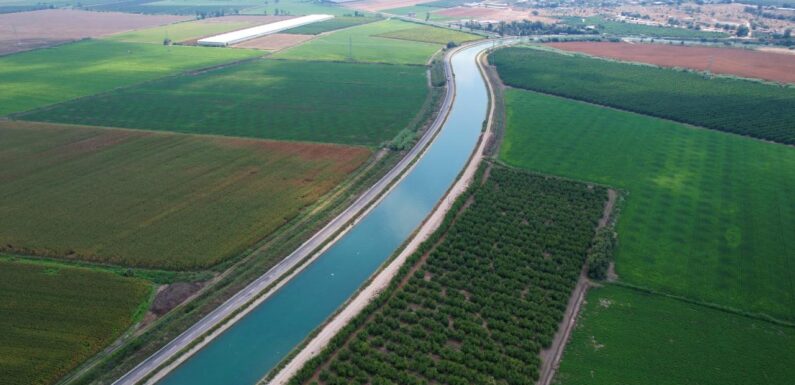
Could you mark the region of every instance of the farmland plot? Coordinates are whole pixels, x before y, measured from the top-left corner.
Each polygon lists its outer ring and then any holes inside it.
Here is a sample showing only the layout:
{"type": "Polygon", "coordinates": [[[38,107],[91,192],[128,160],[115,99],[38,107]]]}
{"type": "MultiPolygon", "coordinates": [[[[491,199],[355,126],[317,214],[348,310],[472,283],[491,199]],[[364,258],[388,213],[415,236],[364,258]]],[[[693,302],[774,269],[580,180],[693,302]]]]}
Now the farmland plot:
{"type": "Polygon", "coordinates": [[[16,54],[0,58],[0,116],[23,111],[136,83],[196,68],[200,68],[261,55],[261,53],[253,50],[236,50],[178,46],[166,47],[161,45],[125,43],[105,41],[85,41],[41,50],[16,54]]]}
{"type": "Polygon", "coordinates": [[[722,78],[708,78],[701,74],[647,66],[613,62],[577,55],[568,55],[528,48],[510,48],[495,52],[491,57],[492,63],[496,64],[505,83],[513,86],[578,99],[715,129],[788,144],[795,144],[795,87],[785,87],[746,80],[722,78]]]}
{"type": "Polygon", "coordinates": [[[446,44],[452,42],[459,44],[480,39],[480,36],[443,28],[433,28],[425,26],[420,26],[411,28],[398,30],[377,35],[375,36],[394,39],[414,41],[441,44],[446,44]]]}
{"type": "MultiPolygon", "coordinates": [[[[411,29],[415,31],[412,35],[417,36],[416,28],[420,28],[433,36],[438,28],[425,26],[420,27],[416,24],[395,20],[385,20],[336,32],[319,38],[297,47],[278,53],[274,57],[287,59],[310,60],[370,62],[401,64],[425,64],[432,55],[443,46],[440,42],[432,43],[385,38],[380,35],[411,29]]],[[[473,35],[463,33],[455,36],[459,39],[470,39],[473,35]]]]}
{"type": "Polygon", "coordinates": [[[565,42],[563,43],[549,43],[552,47],[563,50],[580,52],[592,55],[630,61],[648,63],[668,67],[678,67],[723,74],[727,74],[783,82],[795,83],[795,59],[790,55],[749,49],[670,45],[664,44],[638,44],[603,42],[565,42]]]}
{"type": "Polygon", "coordinates": [[[287,140],[296,140],[376,146],[390,139],[407,126],[422,107],[428,92],[424,67],[410,66],[270,60],[259,60],[197,75],[174,77],[114,92],[70,102],[24,115],[23,119],[94,125],[287,140]]]}
{"type": "Polygon", "coordinates": [[[142,29],[109,36],[105,39],[123,42],[162,44],[167,37],[173,42],[181,42],[195,40],[203,37],[270,23],[286,19],[289,17],[273,16],[228,16],[224,17],[217,17],[174,24],[152,28],[142,29]]]}
{"type": "Polygon", "coordinates": [[[760,383],[780,385],[791,384],[795,371],[795,329],[674,299],[611,285],[601,288],[590,289],[584,309],[563,356],[556,382],[561,385],[604,385],[627,384],[645,385],[662,384],[696,385],[743,385],[760,383]]]}
{"type": "Polygon", "coordinates": [[[371,17],[344,17],[336,17],[333,19],[307,25],[301,26],[284,31],[283,33],[316,35],[322,33],[333,31],[339,29],[346,28],[369,23],[380,20],[379,18],[371,17]]]}
{"type": "Polygon", "coordinates": [[[192,269],[210,266],[242,252],[298,214],[300,210],[316,201],[368,158],[370,151],[363,148],[313,144],[247,140],[71,126],[2,122],[0,129],[0,216],[0,250],[22,253],[134,266],[173,269],[192,269]]]}
{"type": "Polygon", "coordinates": [[[157,26],[187,20],[187,17],[166,15],[143,15],[109,12],[92,12],[76,10],[55,9],[7,14],[0,14],[0,55],[22,51],[90,37],[96,37],[129,30],[157,26]]]}
{"type": "Polygon", "coordinates": [[[509,90],[506,95],[508,127],[499,157],[510,164],[541,172],[602,183],[628,190],[628,195],[618,225],[620,239],[616,267],[621,280],[700,300],[795,321],[795,270],[793,266],[795,223],[795,151],[790,147],[704,129],[693,128],[667,121],[520,90],[509,90]]]}
{"type": "Polygon", "coordinates": [[[531,174],[495,165],[484,184],[476,179],[469,191],[453,205],[440,229],[410,257],[386,290],[331,341],[327,349],[309,363],[291,380],[291,384],[525,384],[533,383],[538,377],[539,351],[551,343],[581,269],[607,196],[605,188],[531,174]]]}
{"type": "Polygon", "coordinates": [[[143,314],[139,309],[144,304],[151,289],[147,281],[123,277],[109,272],[69,267],[49,267],[37,264],[3,258],[0,263],[0,367],[3,385],[49,385],[104,348],[132,325],[136,317],[143,314]]]}

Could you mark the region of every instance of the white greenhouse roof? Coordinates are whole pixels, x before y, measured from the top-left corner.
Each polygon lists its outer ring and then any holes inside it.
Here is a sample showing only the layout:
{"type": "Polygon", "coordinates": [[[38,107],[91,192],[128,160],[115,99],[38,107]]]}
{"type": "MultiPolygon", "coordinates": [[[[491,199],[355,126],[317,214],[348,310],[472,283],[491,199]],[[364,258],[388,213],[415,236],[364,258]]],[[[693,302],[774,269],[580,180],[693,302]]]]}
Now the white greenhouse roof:
{"type": "Polygon", "coordinates": [[[249,28],[204,38],[197,41],[198,45],[213,46],[226,46],[262,36],[313,23],[331,19],[335,16],[323,14],[315,14],[276,22],[249,28]]]}

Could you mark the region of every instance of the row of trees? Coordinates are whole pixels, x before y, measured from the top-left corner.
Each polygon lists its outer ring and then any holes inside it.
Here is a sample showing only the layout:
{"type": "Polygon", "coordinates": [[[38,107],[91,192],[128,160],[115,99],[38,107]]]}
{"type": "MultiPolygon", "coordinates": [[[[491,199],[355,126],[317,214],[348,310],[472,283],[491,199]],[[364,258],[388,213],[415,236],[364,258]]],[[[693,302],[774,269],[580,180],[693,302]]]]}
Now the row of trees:
{"type": "Polygon", "coordinates": [[[494,165],[486,184],[474,183],[470,194],[475,200],[449,227],[445,237],[411,275],[404,271],[407,281],[403,287],[392,286],[390,291],[353,324],[356,329],[341,333],[347,340],[335,339],[332,349],[310,364],[291,383],[346,384],[533,384],[538,377],[539,351],[550,344],[559,324],[593,238],[595,228],[607,194],[604,189],[575,182],[549,178],[494,165]]]}

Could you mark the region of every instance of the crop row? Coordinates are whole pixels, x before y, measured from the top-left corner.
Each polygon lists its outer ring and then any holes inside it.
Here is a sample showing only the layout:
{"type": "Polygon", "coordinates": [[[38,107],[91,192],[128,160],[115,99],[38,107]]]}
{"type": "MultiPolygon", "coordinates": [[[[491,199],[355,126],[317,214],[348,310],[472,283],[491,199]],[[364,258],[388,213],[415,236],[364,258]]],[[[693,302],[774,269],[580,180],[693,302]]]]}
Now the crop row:
{"type": "MultiPolygon", "coordinates": [[[[292,380],[291,384],[485,384],[489,383],[532,384],[538,377],[539,351],[549,345],[560,321],[581,268],[606,196],[605,188],[534,175],[500,166],[494,166],[487,181],[469,191],[471,204],[454,207],[466,207],[442,236],[423,262],[423,249],[413,256],[414,268],[392,283],[392,288],[379,298],[347,331],[336,337],[321,358],[312,361],[292,380]]],[[[448,221],[458,210],[451,210],[448,221]]]]}
{"type": "Polygon", "coordinates": [[[489,58],[499,69],[500,74],[505,83],[512,86],[591,102],[723,131],[789,144],[795,144],[795,88],[739,79],[709,76],[699,73],[609,61],[577,55],[568,55],[528,48],[508,48],[496,52],[489,58]]]}

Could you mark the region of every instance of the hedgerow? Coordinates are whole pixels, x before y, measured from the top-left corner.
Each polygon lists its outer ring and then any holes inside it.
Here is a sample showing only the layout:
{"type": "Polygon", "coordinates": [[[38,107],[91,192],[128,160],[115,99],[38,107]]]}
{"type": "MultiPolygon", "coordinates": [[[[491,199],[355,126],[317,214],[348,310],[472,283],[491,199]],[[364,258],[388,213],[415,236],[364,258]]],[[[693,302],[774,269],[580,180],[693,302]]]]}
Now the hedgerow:
{"type": "Polygon", "coordinates": [[[561,319],[591,243],[606,195],[605,188],[541,176],[495,165],[485,183],[475,182],[467,195],[456,203],[439,231],[411,257],[387,290],[335,337],[328,348],[308,364],[291,380],[291,384],[467,384],[531,384],[538,378],[539,350],[549,345],[561,319]]]}

